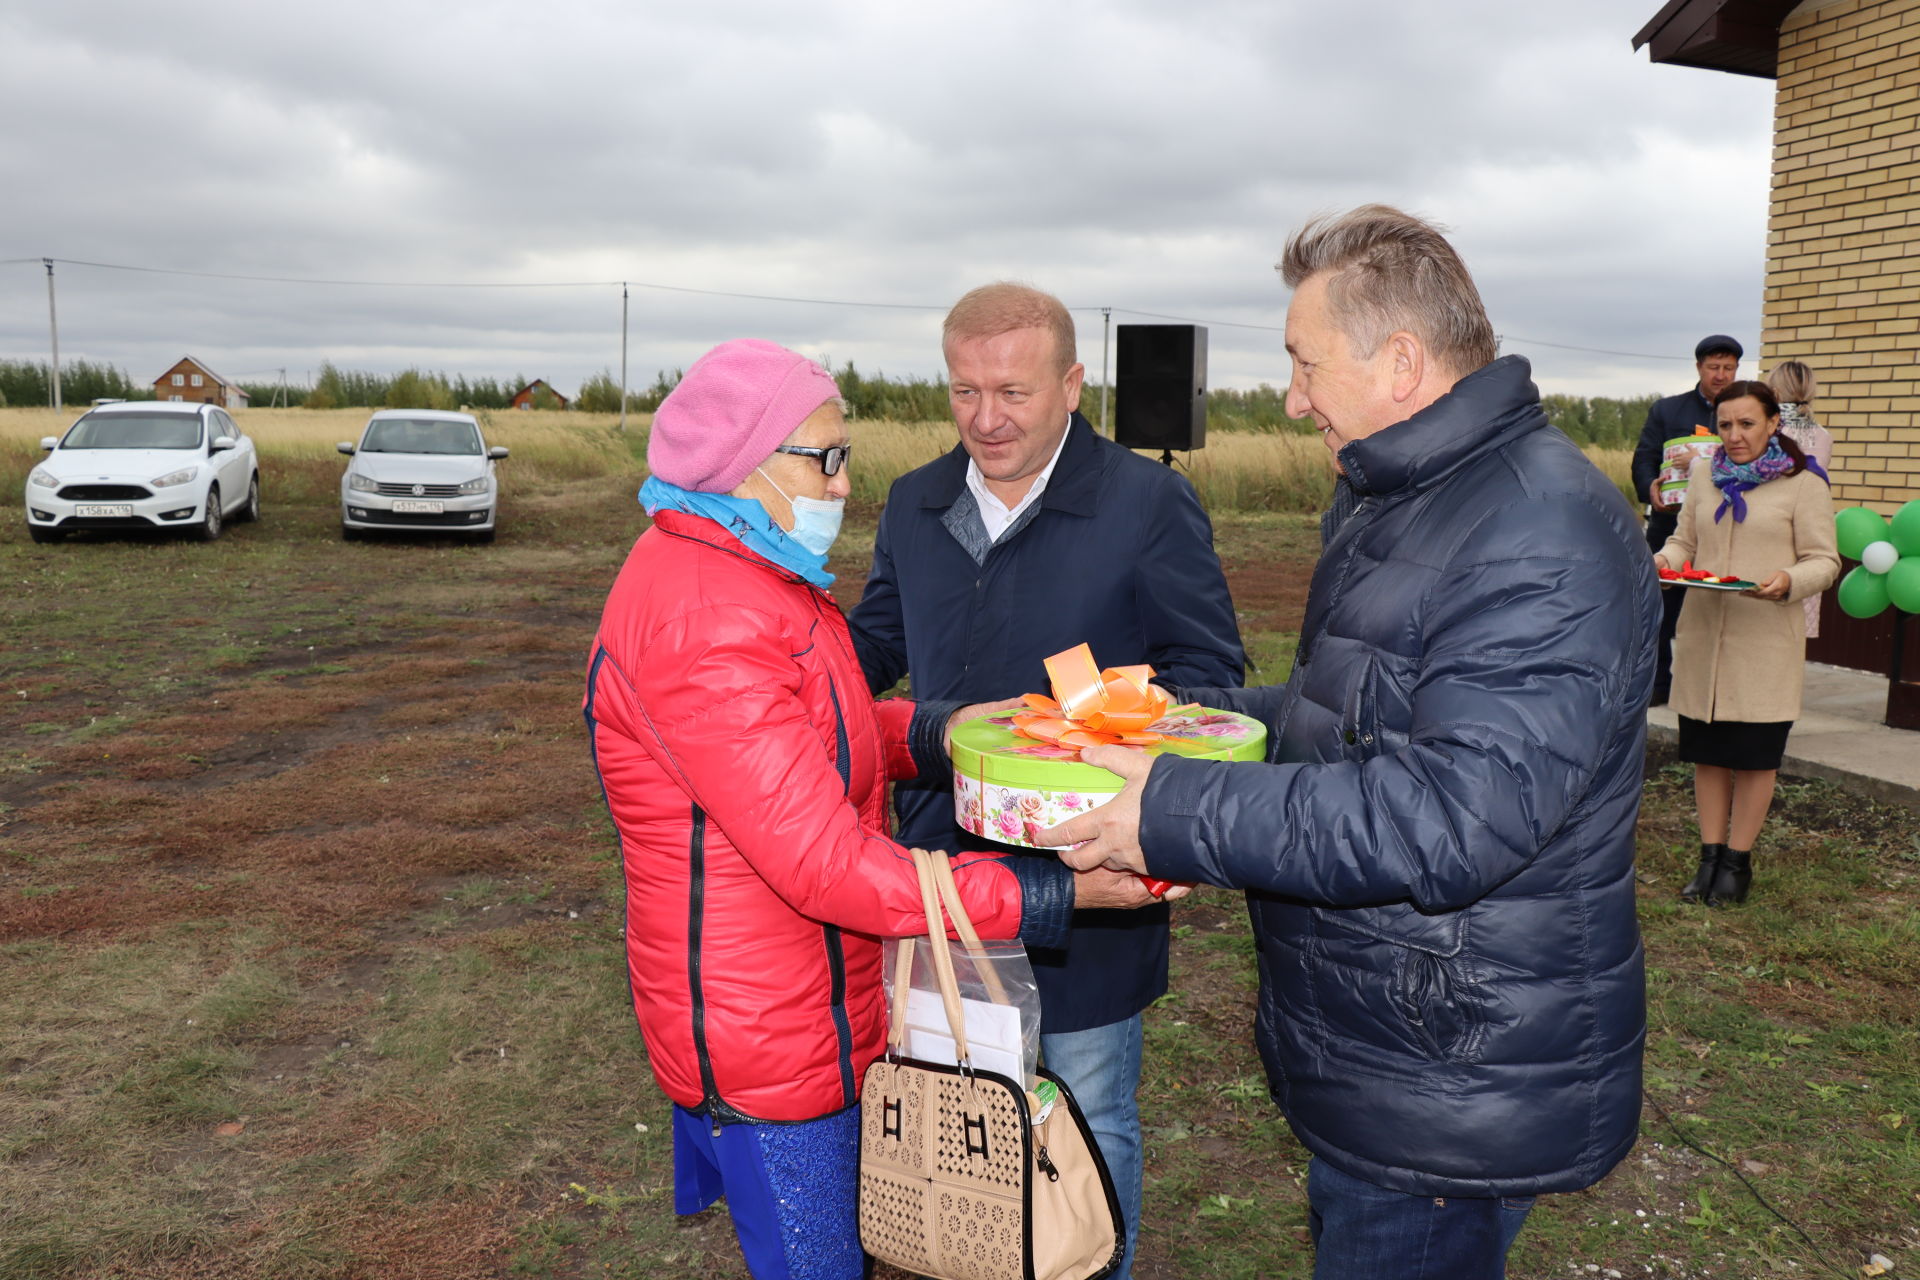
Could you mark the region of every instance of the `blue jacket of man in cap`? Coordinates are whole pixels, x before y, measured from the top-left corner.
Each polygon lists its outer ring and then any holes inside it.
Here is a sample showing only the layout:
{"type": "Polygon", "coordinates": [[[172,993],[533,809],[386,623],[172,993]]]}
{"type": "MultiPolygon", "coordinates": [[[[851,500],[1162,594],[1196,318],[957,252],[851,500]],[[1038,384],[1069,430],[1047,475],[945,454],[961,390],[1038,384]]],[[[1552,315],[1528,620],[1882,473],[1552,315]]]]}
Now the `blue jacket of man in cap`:
{"type": "MultiPolygon", "coordinates": [[[[1649,411],[1632,459],[1631,475],[1637,501],[1648,504],[1646,535],[1650,548],[1657,551],[1672,536],[1678,521],[1678,503],[1668,506],[1659,501],[1657,486],[1666,440],[1715,430],[1713,399],[1736,378],[1743,349],[1739,342],[1726,334],[1714,334],[1697,343],[1695,355],[1698,380],[1694,389],[1656,401],[1649,411]]],[[[1671,645],[1686,592],[1668,591],[1662,597],[1663,614],[1659,637],[1652,701],[1657,705],[1667,701],[1671,676],[1671,645]]]]}

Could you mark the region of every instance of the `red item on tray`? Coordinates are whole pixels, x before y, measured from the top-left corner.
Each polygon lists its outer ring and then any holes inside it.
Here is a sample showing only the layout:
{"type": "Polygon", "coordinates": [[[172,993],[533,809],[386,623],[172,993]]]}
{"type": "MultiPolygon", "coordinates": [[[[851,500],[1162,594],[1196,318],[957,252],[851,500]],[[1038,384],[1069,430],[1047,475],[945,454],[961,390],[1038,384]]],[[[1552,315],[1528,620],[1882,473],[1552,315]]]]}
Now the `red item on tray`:
{"type": "Polygon", "coordinates": [[[1695,568],[1689,559],[1680,570],[1668,568],[1658,570],[1658,575],[1661,579],[1671,581],[1694,581],[1731,582],[1740,581],[1733,575],[1717,575],[1695,568]]]}

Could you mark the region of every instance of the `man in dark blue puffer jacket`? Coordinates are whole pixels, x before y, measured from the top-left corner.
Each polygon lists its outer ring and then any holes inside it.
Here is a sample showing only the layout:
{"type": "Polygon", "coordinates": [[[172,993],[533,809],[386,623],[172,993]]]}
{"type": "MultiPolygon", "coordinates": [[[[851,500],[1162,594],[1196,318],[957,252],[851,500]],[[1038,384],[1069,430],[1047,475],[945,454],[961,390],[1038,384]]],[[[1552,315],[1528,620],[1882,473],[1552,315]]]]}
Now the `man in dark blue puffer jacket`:
{"type": "Polygon", "coordinates": [[[1290,414],[1311,414],[1359,500],[1330,535],[1315,572],[1294,669],[1285,685],[1251,690],[1178,689],[1180,697],[1261,716],[1270,726],[1270,763],[1232,765],[1098,747],[1083,754],[1130,781],[1118,799],[1045,835],[1048,843],[1090,840],[1067,859],[1246,889],[1260,951],[1261,1003],[1256,1031],[1275,1099],[1314,1158],[1308,1180],[1319,1277],[1495,1277],[1536,1193],[1578,1190],[1602,1178],[1634,1143],[1639,1111],[1645,999],[1632,866],[1659,601],[1639,522],[1619,492],[1544,415],[1525,360],[1502,357],[1467,269],[1434,227],[1390,208],[1369,206],[1309,225],[1291,240],[1281,267],[1289,287],[1290,414]]]}

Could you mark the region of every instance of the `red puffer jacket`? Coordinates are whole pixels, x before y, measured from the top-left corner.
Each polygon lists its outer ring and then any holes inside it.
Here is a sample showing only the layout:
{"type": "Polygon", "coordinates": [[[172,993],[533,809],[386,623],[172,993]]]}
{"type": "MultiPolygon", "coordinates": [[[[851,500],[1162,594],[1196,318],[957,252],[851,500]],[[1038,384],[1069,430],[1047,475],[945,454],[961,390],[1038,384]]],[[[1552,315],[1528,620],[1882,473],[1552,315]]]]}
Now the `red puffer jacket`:
{"type": "MultiPolygon", "coordinates": [[[[913,703],[870,697],[842,615],[831,596],[754,554],[710,520],[666,509],[638,540],[612,590],[592,653],[584,708],[596,764],[621,842],[627,888],[627,953],[636,1010],[658,1084],[674,1102],[720,1121],[805,1121],[854,1104],[865,1069],[885,1046],[879,937],[925,932],[917,880],[907,851],[887,838],[887,783],[916,772],[906,739],[913,703]]],[[[1021,892],[1013,872],[992,859],[971,855],[954,866],[966,905],[983,937],[1011,938],[1020,932],[1021,892]]]]}

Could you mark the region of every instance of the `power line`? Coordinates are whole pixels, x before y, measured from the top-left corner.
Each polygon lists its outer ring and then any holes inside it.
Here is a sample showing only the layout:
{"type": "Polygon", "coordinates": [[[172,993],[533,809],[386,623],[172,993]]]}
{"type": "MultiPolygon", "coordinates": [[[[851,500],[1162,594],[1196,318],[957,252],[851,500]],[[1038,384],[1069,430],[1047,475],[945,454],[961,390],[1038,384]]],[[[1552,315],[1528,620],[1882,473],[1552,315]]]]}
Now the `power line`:
{"type": "MultiPolygon", "coordinates": [[[[0,259],[0,265],[48,262],[105,270],[206,279],[335,287],[448,289],[610,288],[617,285],[692,295],[788,304],[934,312],[947,311],[947,305],[774,295],[709,289],[652,282],[613,280],[528,281],[399,281],[258,275],[143,266],[60,258],[22,258],[0,259]]],[[[1181,316],[1128,307],[1074,306],[1067,310],[1085,313],[1112,311],[1175,322],[1265,332],[1284,332],[1284,326],[1181,316]]],[[[1685,356],[1637,352],[1561,343],[1515,335],[1496,335],[1500,340],[1572,352],[1664,361],[1687,361],[1685,356]]]]}
{"type": "Polygon", "coordinates": [[[1112,310],[1130,314],[1168,320],[1180,323],[1203,325],[1211,327],[1231,327],[1272,332],[1284,332],[1284,326],[1265,325],[1239,322],[1197,319],[1154,312],[1125,307],[1115,306],[1112,310]]]}
{"type": "Polygon", "coordinates": [[[238,281],[330,286],[389,288],[592,288],[616,286],[621,281],[481,282],[436,281],[390,281],[254,275],[150,267],[56,258],[50,260],[68,265],[136,273],[238,281]]]}
{"type": "Polygon", "coordinates": [[[1538,346],[1584,353],[1603,354],[1631,358],[1691,362],[1689,357],[1682,355],[1644,353],[1596,348],[1558,343],[1508,334],[1495,336],[1497,340],[1509,340],[1531,346],[1538,346]]]}

